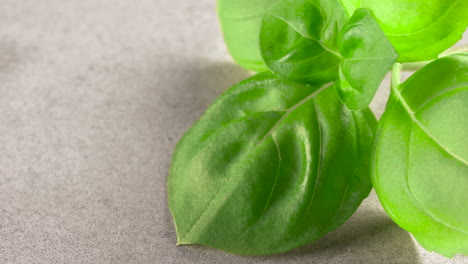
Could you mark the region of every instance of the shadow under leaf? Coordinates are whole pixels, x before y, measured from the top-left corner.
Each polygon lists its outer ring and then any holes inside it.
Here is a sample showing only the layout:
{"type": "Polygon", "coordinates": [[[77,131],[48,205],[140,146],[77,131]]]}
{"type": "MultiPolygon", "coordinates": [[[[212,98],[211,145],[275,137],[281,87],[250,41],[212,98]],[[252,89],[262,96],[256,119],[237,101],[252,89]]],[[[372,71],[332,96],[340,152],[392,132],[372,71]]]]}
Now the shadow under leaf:
{"type": "Polygon", "coordinates": [[[295,258],[326,261],[323,263],[377,263],[384,264],[403,263],[414,264],[419,263],[419,260],[415,245],[411,237],[410,233],[402,229],[397,225],[388,217],[380,206],[374,192],[370,197],[364,201],[362,205],[349,220],[345,224],[335,231],[328,234],[312,243],[291,251],[275,256],[268,256],[258,257],[264,260],[274,258],[275,260],[282,259],[295,258]]]}

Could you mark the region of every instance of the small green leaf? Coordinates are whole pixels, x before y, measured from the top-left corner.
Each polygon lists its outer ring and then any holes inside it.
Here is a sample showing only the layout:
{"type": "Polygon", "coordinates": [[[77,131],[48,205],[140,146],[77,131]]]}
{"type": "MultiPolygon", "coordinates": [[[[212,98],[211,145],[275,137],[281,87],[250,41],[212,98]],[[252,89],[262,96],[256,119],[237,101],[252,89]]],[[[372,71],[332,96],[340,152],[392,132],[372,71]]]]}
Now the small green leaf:
{"type": "Polygon", "coordinates": [[[270,73],[262,73],[242,82],[228,90],[215,101],[197,123],[183,136],[175,151],[168,181],[169,205],[175,221],[179,244],[200,244],[240,254],[258,255],[279,253],[311,242],[342,225],[353,213],[371,189],[369,170],[370,145],[375,119],[369,109],[350,111],[338,100],[334,87],[322,86],[304,86],[282,80],[270,73]]]}
{"type": "Polygon", "coordinates": [[[218,0],[217,5],[219,19],[226,44],[230,53],[236,62],[246,69],[253,70],[258,72],[268,70],[264,64],[259,51],[259,31],[263,15],[267,7],[278,0],[218,0]]]}
{"type": "Polygon", "coordinates": [[[261,53],[267,66],[276,74],[286,79],[305,84],[320,84],[340,80],[339,91],[341,100],[351,109],[361,109],[368,106],[389,69],[398,56],[373,17],[371,11],[364,9],[357,9],[349,19],[341,3],[337,0],[282,0],[269,8],[264,18],[260,34],[260,45],[261,53]]]}
{"type": "Polygon", "coordinates": [[[340,65],[340,88],[338,91],[343,102],[351,109],[360,109],[369,105],[383,79],[388,72],[398,56],[393,47],[387,39],[369,10],[365,9],[357,9],[341,30],[339,37],[339,51],[342,57],[340,65]]]}
{"type": "MultiPolygon", "coordinates": [[[[373,11],[381,27],[399,54],[399,62],[407,62],[422,61],[436,59],[438,55],[461,39],[464,32],[468,24],[468,1],[464,0],[394,0],[390,1],[374,0],[364,0],[351,3],[346,5],[348,11],[352,12],[354,7],[358,7],[367,8],[373,11]]],[[[342,0],[343,3],[351,0],[342,0]]]]}
{"type": "Polygon", "coordinates": [[[326,1],[292,0],[283,0],[270,7],[265,15],[260,32],[260,48],[263,59],[271,71],[286,79],[305,84],[323,84],[337,79],[341,55],[337,52],[339,28],[340,30],[348,18],[343,8],[336,0],[326,1]]]}
{"type": "Polygon", "coordinates": [[[380,122],[375,145],[373,167],[373,183],[380,200],[387,213],[402,227],[411,232],[424,248],[450,257],[458,253],[468,255],[468,134],[468,124],[467,120],[468,112],[468,54],[445,57],[437,60],[417,72],[403,84],[392,89],[392,97],[380,122]]]}

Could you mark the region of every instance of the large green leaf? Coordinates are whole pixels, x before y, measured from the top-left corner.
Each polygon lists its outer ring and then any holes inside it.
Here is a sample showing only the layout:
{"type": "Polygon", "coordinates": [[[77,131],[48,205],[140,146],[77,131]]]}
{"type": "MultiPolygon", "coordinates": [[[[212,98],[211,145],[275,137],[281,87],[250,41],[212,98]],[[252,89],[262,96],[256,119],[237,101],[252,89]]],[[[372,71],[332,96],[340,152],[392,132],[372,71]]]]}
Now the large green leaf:
{"type": "Polygon", "coordinates": [[[468,54],[445,57],[435,61],[416,73],[398,88],[393,87],[391,100],[381,120],[376,138],[373,166],[373,183],[380,200],[385,209],[394,220],[405,229],[413,233],[415,237],[426,249],[435,251],[447,256],[452,256],[457,253],[468,255],[468,124],[468,54]]]}
{"type": "Polygon", "coordinates": [[[400,55],[399,60],[401,62],[423,61],[435,59],[438,55],[461,39],[463,34],[468,24],[468,0],[394,0],[390,1],[374,0],[341,0],[349,12],[353,12],[354,8],[359,7],[368,8],[373,11],[383,30],[400,55]]]}
{"type": "Polygon", "coordinates": [[[215,101],[197,123],[188,131],[177,145],[168,181],[169,205],[175,221],[179,244],[201,244],[240,254],[270,254],[282,252],[308,243],[337,228],[348,219],[371,189],[369,170],[370,145],[375,119],[369,109],[358,111],[350,111],[339,101],[333,86],[306,86],[295,84],[282,80],[270,73],[261,73],[231,88],[215,101]]]}
{"type": "Polygon", "coordinates": [[[217,8],[221,26],[226,44],[230,53],[236,62],[245,68],[256,71],[263,71],[268,70],[264,64],[259,51],[259,31],[263,15],[267,7],[278,0],[218,0],[218,4],[217,8]]]}
{"type": "Polygon", "coordinates": [[[398,56],[368,9],[359,9],[349,18],[339,0],[283,0],[272,5],[265,15],[260,33],[260,45],[261,53],[266,64],[272,72],[286,79],[305,84],[321,84],[333,81],[339,81],[339,92],[341,100],[351,109],[361,109],[368,106],[384,77],[398,56]]]}

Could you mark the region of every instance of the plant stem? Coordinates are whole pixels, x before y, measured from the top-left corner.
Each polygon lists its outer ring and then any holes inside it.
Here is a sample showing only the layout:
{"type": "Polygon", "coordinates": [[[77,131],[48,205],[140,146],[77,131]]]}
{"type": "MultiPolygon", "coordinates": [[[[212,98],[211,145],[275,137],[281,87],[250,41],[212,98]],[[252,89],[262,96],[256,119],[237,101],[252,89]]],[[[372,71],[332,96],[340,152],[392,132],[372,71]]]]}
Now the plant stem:
{"type": "Polygon", "coordinates": [[[439,55],[439,58],[442,57],[457,53],[459,53],[468,52],[468,44],[466,44],[461,46],[455,47],[453,47],[443,52],[439,55]]]}
{"type": "MultiPolygon", "coordinates": [[[[422,68],[434,60],[432,60],[428,61],[414,62],[408,63],[404,63],[403,66],[402,70],[405,71],[416,71],[422,68]]],[[[447,56],[452,54],[459,53],[468,52],[468,45],[462,45],[464,46],[454,47],[449,49],[442,53],[438,56],[439,58],[447,56]]]]}
{"type": "Polygon", "coordinates": [[[395,63],[393,66],[392,70],[391,81],[391,90],[395,90],[398,91],[398,87],[400,84],[401,80],[401,76],[402,64],[398,63],[395,63]]]}
{"type": "Polygon", "coordinates": [[[422,68],[431,62],[432,62],[432,60],[430,61],[412,62],[408,63],[404,63],[402,66],[402,70],[405,71],[416,71],[422,68]]]}

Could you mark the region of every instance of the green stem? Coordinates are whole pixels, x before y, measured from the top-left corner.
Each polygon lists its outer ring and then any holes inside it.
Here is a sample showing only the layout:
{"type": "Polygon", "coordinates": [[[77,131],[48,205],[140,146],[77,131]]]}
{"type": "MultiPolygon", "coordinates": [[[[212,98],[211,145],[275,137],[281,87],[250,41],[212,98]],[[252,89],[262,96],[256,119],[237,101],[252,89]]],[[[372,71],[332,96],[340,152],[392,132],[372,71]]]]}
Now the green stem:
{"type": "Polygon", "coordinates": [[[468,52],[468,44],[466,44],[461,46],[455,47],[453,47],[445,51],[438,56],[441,57],[442,57],[457,53],[461,53],[468,52]]]}
{"type": "Polygon", "coordinates": [[[395,63],[393,66],[392,70],[391,81],[391,89],[394,90],[398,91],[398,87],[400,84],[401,80],[401,76],[402,64],[398,63],[395,63]]]}
{"type": "MultiPolygon", "coordinates": [[[[434,60],[429,60],[431,61],[412,62],[403,64],[403,66],[402,70],[405,71],[416,71],[422,68],[434,60]]],[[[454,47],[449,49],[442,53],[438,56],[439,58],[447,56],[452,54],[459,53],[468,52],[468,45],[462,45],[464,46],[454,47]]]]}
{"type": "Polygon", "coordinates": [[[408,63],[404,63],[402,66],[402,70],[405,71],[416,71],[422,68],[431,62],[432,62],[432,60],[430,61],[412,62],[408,63]]]}

